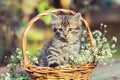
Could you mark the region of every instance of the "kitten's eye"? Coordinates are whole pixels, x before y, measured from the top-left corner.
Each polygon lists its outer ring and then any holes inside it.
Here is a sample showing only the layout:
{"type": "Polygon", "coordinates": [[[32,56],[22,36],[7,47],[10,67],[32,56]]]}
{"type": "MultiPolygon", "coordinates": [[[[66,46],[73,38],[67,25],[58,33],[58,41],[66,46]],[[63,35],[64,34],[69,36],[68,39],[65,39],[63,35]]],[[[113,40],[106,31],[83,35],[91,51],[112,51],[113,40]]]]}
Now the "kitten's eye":
{"type": "Polygon", "coordinates": [[[63,29],[61,28],[57,29],[60,31],[63,31],[63,29]]]}
{"type": "Polygon", "coordinates": [[[80,28],[81,27],[77,27],[76,29],[75,27],[75,30],[79,30],[80,28]]]}
{"type": "Polygon", "coordinates": [[[73,28],[69,28],[68,32],[69,31],[75,30],[73,28]]]}
{"type": "Polygon", "coordinates": [[[53,29],[55,33],[57,30],[56,28],[53,29]]]}

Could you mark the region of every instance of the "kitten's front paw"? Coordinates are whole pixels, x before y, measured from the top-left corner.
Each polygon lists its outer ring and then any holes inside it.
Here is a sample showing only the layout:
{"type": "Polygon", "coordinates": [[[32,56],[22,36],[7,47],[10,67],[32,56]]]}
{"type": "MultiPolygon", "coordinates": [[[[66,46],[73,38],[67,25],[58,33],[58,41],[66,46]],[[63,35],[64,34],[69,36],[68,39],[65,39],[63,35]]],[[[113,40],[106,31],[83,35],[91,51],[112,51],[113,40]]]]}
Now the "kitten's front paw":
{"type": "Polygon", "coordinates": [[[60,65],[57,63],[53,63],[48,66],[50,67],[56,67],[60,65]]]}

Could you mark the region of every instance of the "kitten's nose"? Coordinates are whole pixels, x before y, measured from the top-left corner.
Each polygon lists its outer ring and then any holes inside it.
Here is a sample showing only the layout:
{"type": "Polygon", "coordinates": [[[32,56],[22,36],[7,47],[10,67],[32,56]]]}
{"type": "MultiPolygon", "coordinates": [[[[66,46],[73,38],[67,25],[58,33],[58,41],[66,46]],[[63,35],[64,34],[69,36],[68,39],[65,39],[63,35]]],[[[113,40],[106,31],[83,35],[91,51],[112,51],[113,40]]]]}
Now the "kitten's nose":
{"type": "Polygon", "coordinates": [[[67,34],[64,34],[65,37],[67,37],[67,34]]]}
{"type": "Polygon", "coordinates": [[[68,34],[66,30],[64,33],[65,38],[66,36],[67,38],[67,34],[68,34]]]}

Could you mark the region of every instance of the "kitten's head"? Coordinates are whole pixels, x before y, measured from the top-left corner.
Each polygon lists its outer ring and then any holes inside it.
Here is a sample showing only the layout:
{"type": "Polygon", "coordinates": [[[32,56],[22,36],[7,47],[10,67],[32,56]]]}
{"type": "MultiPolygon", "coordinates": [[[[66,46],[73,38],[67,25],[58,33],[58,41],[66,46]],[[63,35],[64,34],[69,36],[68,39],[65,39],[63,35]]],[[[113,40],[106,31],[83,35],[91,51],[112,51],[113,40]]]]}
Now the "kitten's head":
{"type": "Polygon", "coordinates": [[[73,16],[71,15],[58,15],[58,16],[54,14],[51,14],[52,18],[52,27],[55,33],[55,35],[58,39],[62,39],[68,41],[76,39],[78,39],[81,33],[81,27],[82,29],[81,24],[80,18],[81,14],[79,13],[77,13],[77,14],[73,16]]]}

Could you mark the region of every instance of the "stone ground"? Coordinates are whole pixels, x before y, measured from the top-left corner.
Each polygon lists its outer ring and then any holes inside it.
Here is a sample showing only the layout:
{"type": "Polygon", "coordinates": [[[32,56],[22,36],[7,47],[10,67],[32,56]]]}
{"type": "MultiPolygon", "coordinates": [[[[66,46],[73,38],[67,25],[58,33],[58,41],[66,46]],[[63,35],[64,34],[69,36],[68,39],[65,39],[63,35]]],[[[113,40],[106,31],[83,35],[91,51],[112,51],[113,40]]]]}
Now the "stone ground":
{"type": "MultiPolygon", "coordinates": [[[[104,65],[100,63],[94,70],[90,80],[120,80],[120,60],[115,60],[114,64],[113,62],[112,65],[104,65]]],[[[10,70],[6,67],[0,67],[0,77],[2,73],[3,75],[4,73],[9,71],[10,70]]]]}
{"type": "Polygon", "coordinates": [[[91,80],[120,80],[120,60],[115,60],[114,64],[113,62],[112,65],[103,65],[99,64],[94,70],[92,75],[91,80]]]}

